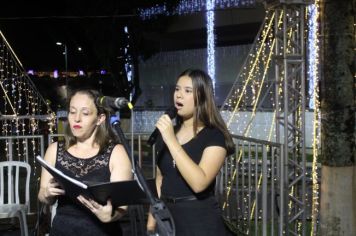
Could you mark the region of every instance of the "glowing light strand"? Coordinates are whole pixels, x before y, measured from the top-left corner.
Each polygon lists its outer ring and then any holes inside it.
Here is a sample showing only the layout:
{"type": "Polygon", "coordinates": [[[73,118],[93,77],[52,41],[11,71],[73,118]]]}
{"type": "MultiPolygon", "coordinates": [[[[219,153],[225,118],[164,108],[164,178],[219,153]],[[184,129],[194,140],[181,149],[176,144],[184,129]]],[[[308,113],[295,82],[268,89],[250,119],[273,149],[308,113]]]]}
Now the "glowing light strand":
{"type": "MultiPolygon", "coordinates": [[[[51,134],[53,132],[55,117],[49,106],[38,92],[30,79],[27,75],[21,63],[4,36],[0,30],[0,76],[2,83],[0,83],[0,89],[3,93],[2,100],[3,98],[2,125],[2,136],[17,136],[18,138],[10,141],[6,138],[5,145],[6,161],[13,157],[9,150],[15,149],[17,160],[29,162],[28,157],[36,156],[38,149],[33,141],[32,147],[33,155],[28,155],[29,148],[26,141],[20,137],[28,134],[33,135],[39,132],[39,119],[36,115],[43,116],[48,115],[49,130],[51,134]]],[[[37,174],[35,162],[33,158],[33,165],[34,171],[32,172],[34,176],[37,174]]]]}
{"type": "Polygon", "coordinates": [[[314,84],[315,84],[317,80],[318,66],[317,67],[318,59],[319,47],[317,43],[318,41],[317,37],[318,27],[318,8],[316,4],[315,4],[308,6],[309,16],[310,14],[308,23],[309,25],[308,30],[309,28],[308,39],[308,68],[307,73],[309,81],[309,89],[308,93],[310,98],[309,105],[309,106],[313,110],[315,101],[314,100],[314,84]]]}
{"type": "Polygon", "coordinates": [[[261,45],[257,52],[255,56],[252,56],[251,63],[251,68],[249,68],[247,78],[241,92],[239,97],[237,100],[236,104],[235,104],[233,112],[230,118],[227,123],[227,125],[228,127],[231,123],[234,116],[238,111],[239,109],[240,103],[243,97],[243,93],[246,89],[249,82],[250,81],[254,78],[253,77],[252,75],[257,66],[258,59],[262,51],[264,42],[266,41],[268,34],[268,32],[272,29],[272,25],[274,18],[274,13],[273,13],[268,23],[266,23],[265,30],[262,34],[261,45]]]}
{"type": "Polygon", "coordinates": [[[215,8],[214,4],[214,0],[206,0],[206,14],[207,26],[206,24],[207,30],[207,70],[212,80],[213,86],[214,92],[215,90],[215,43],[214,22],[215,14],[214,12],[215,8]]]}
{"type": "MultiPolygon", "coordinates": [[[[139,8],[138,11],[140,18],[144,20],[148,20],[158,16],[159,15],[169,16],[174,15],[178,15],[191,14],[196,12],[205,11],[207,8],[207,2],[200,0],[181,0],[177,6],[172,9],[168,9],[170,8],[166,2],[162,5],[156,4],[155,6],[147,8],[139,8]]],[[[240,8],[247,7],[251,7],[256,4],[256,0],[214,0],[212,2],[214,9],[240,8]]]]}
{"type": "Polygon", "coordinates": [[[266,60],[265,68],[263,73],[261,85],[259,86],[258,93],[255,99],[254,99],[255,101],[253,105],[252,112],[250,120],[247,125],[243,134],[245,137],[251,130],[251,126],[252,122],[256,115],[257,111],[257,107],[259,99],[260,98],[263,86],[262,86],[265,82],[265,80],[268,70],[270,66],[271,60],[273,55],[273,51],[275,43],[275,38],[272,43],[267,61],[266,60]]]}
{"type": "MultiPolygon", "coordinates": [[[[237,113],[243,93],[246,89],[249,82],[252,80],[254,72],[257,68],[258,60],[261,54],[263,49],[265,49],[265,43],[268,38],[269,32],[271,32],[272,26],[273,21],[274,23],[274,18],[275,14],[271,11],[271,15],[270,19],[266,20],[263,27],[265,29],[260,33],[261,41],[256,44],[257,50],[256,55],[250,55],[250,59],[249,66],[245,66],[243,69],[248,71],[247,77],[244,84],[241,92],[237,102],[233,105],[229,104],[229,106],[234,106],[233,112],[227,124],[228,128],[231,125],[233,117],[237,113]]],[[[229,181],[226,187],[226,198],[223,204],[222,209],[226,208],[228,204],[228,200],[231,194],[232,185],[237,175],[237,168],[235,168],[229,181]]],[[[236,163],[240,163],[242,156],[243,152],[241,151],[236,158],[236,163]]],[[[238,84],[234,83],[233,89],[238,84]]],[[[273,48],[274,43],[270,44],[273,48]]],[[[279,18],[279,25],[281,21],[279,18]]],[[[266,63],[269,64],[270,60],[266,63]]],[[[272,48],[270,51],[273,52],[272,48]]],[[[271,53],[269,57],[271,58],[271,53]]],[[[242,76],[245,74],[243,72],[242,76]]]]}
{"type": "Polygon", "coordinates": [[[318,171],[317,167],[318,156],[320,144],[319,142],[320,138],[320,107],[318,93],[319,95],[318,79],[319,50],[320,52],[318,37],[319,27],[318,23],[319,13],[319,0],[316,0],[315,4],[309,6],[308,9],[309,13],[309,17],[308,52],[309,52],[308,59],[309,65],[308,69],[309,85],[309,92],[310,98],[309,107],[314,108],[313,119],[313,149],[312,176],[312,203],[311,218],[312,218],[310,235],[314,236],[317,235],[317,230],[319,211],[319,194],[318,171]]]}

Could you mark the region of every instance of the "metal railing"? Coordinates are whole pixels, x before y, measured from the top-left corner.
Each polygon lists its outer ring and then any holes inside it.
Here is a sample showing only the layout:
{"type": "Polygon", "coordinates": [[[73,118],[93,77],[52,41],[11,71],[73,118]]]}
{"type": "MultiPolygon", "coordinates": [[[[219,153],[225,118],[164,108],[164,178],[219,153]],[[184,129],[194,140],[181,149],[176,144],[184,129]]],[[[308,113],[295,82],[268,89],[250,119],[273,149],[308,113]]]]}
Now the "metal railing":
{"type": "MultiPolygon", "coordinates": [[[[242,235],[282,235],[285,228],[285,212],[289,209],[284,209],[285,204],[284,171],[285,166],[281,144],[254,139],[241,136],[233,135],[236,148],[235,154],[227,158],[223,167],[217,179],[216,194],[223,211],[223,216],[228,224],[237,232],[242,235]]],[[[19,148],[23,148],[21,156],[22,161],[32,162],[32,166],[36,166],[35,161],[31,161],[34,156],[39,154],[43,157],[45,146],[44,137],[40,135],[32,136],[18,136],[0,137],[0,145],[2,140],[7,148],[7,159],[18,160],[17,155],[19,148]],[[36,153],[32,154],[31,151],[33,145],[36,145],[36,153]],[[34,139],[39,140],[34,143],[34,139]]],[[[146,178],[155,177],[156,159],[155,147],[148,146],[145,141],[151,133],[125,133],[126,136],[132,148],[132,152],[140,165],[146,178]]],[[[62,136],[61,134],[50,134],[46,143],[50,143],[62,136]]],[[[39,172],[37,171],[34,179],[38,180],[39,172]]]]}
{"type": "Polygon", "coordinates": [[[44,139],[42,135],[26,135],[22,136],[0,136],[0,146],[2,151],[4,155],[0,159],[0,161],[24,161],[28,163],[35,155],[39,155],[43,156],[44,152],[44,139]]]}
{"type": "Polygon", "coordinates": [[[235,154],[227,159],[217,179],[216,191],[216,195],[222,207],[224,218],[231,228],[240,235],[283,235],[284,220],[283,216],[284,188],[283,178],[284,174],[284,160],[281,144],[240,136],[233,135],[236,149],[235,154]]]}

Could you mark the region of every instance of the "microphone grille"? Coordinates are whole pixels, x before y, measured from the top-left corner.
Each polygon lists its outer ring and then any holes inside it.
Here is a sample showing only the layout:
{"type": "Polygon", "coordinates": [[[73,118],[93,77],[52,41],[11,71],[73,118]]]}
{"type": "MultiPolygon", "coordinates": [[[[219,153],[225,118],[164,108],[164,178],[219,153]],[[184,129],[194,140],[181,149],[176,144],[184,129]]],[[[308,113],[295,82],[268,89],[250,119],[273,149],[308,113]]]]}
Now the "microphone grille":
{"type": "Polygon", "coordinates": [[[105,100],[105,96],[100,96],[102,97],[97,97],[96,100],[96,104],[98,107],[103,106],[104,106],[105,100]]]}
{"type": "Polygon", "coordinates": [[[166,114],[172,119],[176,117],[177,113],[177,109],[174,107],[172,107],[168,109],[165,113],[166,114]]]}

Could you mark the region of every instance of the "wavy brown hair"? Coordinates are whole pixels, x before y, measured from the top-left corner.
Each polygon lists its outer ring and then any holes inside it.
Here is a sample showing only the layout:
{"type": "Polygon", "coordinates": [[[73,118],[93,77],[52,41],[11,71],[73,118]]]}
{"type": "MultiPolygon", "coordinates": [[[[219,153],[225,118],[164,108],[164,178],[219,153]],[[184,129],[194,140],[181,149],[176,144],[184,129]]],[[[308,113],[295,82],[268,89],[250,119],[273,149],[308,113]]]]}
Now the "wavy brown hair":
{"type": "MultiPolygon", "coordinates": [[[[235,150],[235,146],[233,142],[232,137],[229,132],[224,121],[221,116],[219,112],[215,103],[214,96],[212,81],[209,75],[205,72],[201,70],[197,69],[187,69],[179,75],[177,80],[183,76],[187,76],[191,78],[193,87],[193,92],[195,108],[193,124],[194,134],[197,134],[198,123],[202,122],[206,127],[219,129],[224,135],[225,139],[225,146],[226,146],[228,155],[233,153],[235,150]]],[[[177,116],[176,120],[178,130],[183,121],[181,117],[177,116]]]]}
{"type": "MultiPolygon", "coordinates": [[[[99,153],[101,153],[106,146],[110,143],[116,141],[116,140],[111,129],[110,122],[110,117],[111,113],[109,109],[104,107],[96,102],[101,95],[98,91],[90,89],[80,89],[73,92],[69,97],[67,104],[67,111],[69,111],[70,102],[73,97],[77,94],[84,94],[93,100],[97,111],[97,116],[104,114],[106,117],[105,121],[100,125],[98,126],[97,131],[94,138],[94,142],[99,145],[99,153]]],[[[70,128],[69,124],[67,124],[65,130],[65,148],[66,150],[77,142],[76,138],[73,134],[70,128]]]]}

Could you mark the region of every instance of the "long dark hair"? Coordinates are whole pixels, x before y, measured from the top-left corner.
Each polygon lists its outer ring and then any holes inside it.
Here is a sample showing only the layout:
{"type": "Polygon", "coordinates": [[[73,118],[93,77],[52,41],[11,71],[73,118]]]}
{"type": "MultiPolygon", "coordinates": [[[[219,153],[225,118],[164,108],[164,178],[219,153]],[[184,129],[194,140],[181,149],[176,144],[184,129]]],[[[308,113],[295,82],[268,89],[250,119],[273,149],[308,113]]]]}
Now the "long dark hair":
{"type": "MultiPolygon", "coordinates": [[[[196,136],[198,127],[198,122],[202,122],[205,126],[210,128],[214,127],[220,130],[224,134],[225,140],[225,145],[227,149],[227,154],[232,154],[235,150],[235,146],[233,142],[232,138],[227,128],[225,123],[220,114],[215,103],[214,96],[212,81],[209,75],[205,72],[201,70],[197,69],[187,69],[179,75],[177,80],[183,76],[187,76],[191,78],[193,87],[193,92],[195,107],[195,113],[194,111],[193,125],[194,133],[196,136]]],[[[181,117],[177,116],[176,120],[177,124],[177,130],[181,126],[183,121],[181,117]]]]}
{"type": "MultiPolygon", "coordinates": [[[[100,124],[97,128],[97,131],[94,138],[94,142],[99,145],[99,153],[101,153],[106,146],[112,142],[117,141],[112,132],[110,124],[110,117],[111,113],[109,109],[104,107],[96,102],[101,95],[98,91],[91,89],[79,89],[72,92],[68,99],[67,104],[67,111],[69,111],[70,102],[74,95],[79,94],[84,94],[93,100],[94,103],[97,110],[97,116],[104,114],[106,117],[105,121],[100,124]]],[[[67,149],[75,144],[77,140],[76,139],[71,130],[68,123],[65,129],[65,148],[67,149]]]]}

